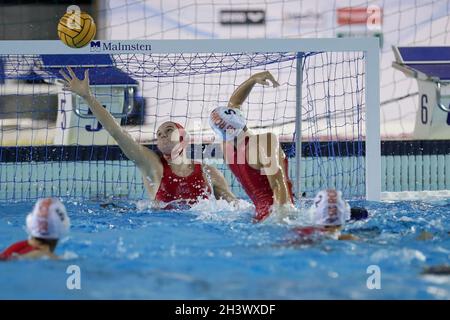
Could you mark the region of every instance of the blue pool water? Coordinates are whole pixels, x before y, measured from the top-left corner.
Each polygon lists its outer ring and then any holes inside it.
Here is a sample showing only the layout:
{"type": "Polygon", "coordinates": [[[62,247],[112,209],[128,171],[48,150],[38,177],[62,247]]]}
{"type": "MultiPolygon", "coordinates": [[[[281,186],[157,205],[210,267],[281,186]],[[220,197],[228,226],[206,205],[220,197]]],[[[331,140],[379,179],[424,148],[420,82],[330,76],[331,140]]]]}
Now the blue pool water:
{"type": "MultiPolygon", "coordinates": [[[[272,223],[254,224],[250,221],[251,209],[233,212],[213,207],[197,211],[181,212],[153,212],[149,210],[137,210],[134,203],[121,203],[127,210],[115,208],[103,208],[96,202],[65,201],[73,224],[71,234],[56,250],[63,260],[16,261],[0,263],[0,298],[41,299],[283,299],[381,299],[450,299],[450,276],[424,276],[420,274],[424,267],[449,263],[450,254],[450,201],[374,203],[357,202],[352,205],[365,205],[371,214],[369,220],[348,224],[346,230],[360,237],[361,241],[345,241],[325,240],[314,245],[294,246],[290,244],[292,226],[272,223]],[[81,272],[81,290],[67,290],[67,268],[71,265],[79,265],[81,272]],[[381,269],[381,289],[368,290],[366,283],[368,278],[367,267],[375,264],[381,269]],[[424,229],[434,235],[430,240],[416,240],[424,229]]],[[[27,237],[24,228],[25,214],[31,209],[32,203],[0,203],[0,249],[27,237]]]]}

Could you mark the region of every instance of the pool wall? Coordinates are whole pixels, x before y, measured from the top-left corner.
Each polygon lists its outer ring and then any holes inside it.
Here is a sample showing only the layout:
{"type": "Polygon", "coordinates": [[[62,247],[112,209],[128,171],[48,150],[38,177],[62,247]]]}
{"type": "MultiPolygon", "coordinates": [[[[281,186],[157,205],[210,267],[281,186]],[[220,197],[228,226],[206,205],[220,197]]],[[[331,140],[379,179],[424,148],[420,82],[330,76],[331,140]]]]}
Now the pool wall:
{"type": "MultiPolygon", "coordinates": [[[[111,196],[137,200],[146,198],[139,170],[122,154],[117,146],[97,146],[79,147],[44,146],[46,147],[0,147],[0,201],[36,199],[44,196],[77,197],[85,199],[105,199],[111,196]]],[[[417,191],[450,190],[450,140],[440,141],[382,141],[382,192],[417,191]]],[[[320,142],[316,149],[322,151],[312,155],[310,143],[303,143],[302,148],[301,186],[303,192],[310,196],[319,189],[327,187],[335,187],[343,191],[345,196],[359,198],[365,195],[365,161],[364,154],[346,153],[340,152],[341,157],[331,153],[330,148],[328,142],[320,142]]],[[[239,197],[245,196],[243,190],[223,163],[215,163],[217,167],[222,170],[232,189],[239,197]]],[[[289,175],[294,182],[297,178],[295,172],[295,146],[291,144],[282,144],[289,158],[289,175]]],[[[365,150],[362,145],[357,150],[365,150]]]]}

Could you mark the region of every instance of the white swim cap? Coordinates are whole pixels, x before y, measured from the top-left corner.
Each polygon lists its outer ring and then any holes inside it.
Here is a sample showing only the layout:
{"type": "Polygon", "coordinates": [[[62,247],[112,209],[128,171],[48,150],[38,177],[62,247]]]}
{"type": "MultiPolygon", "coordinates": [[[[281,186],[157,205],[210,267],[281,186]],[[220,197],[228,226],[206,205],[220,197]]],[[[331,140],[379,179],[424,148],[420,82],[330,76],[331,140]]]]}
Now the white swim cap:
{"type": "Polygon", "coordinates": [[[43,199],[39,199],[36,203],[32,212],[26,217],[26,225],[29,235],[33,237],[45,239],[59,239],[66,235],[70,227],[70,220],[67,214],[65,206],[56,198],[47,198],[43,199]]]}
{"type": "Polygon", "coordinates": [[[342,193],[333,189],[319,191],[314,200],[314,204],[310,209],[313,216],[314,223],[317,225],[326,226],[335,226],[344,225],[346,221],[350,220],[350,206],[346,201],[342,199],[342,193]]]}
{"type": "Polygon", "coordinates": [[[231,140],[239,135],[246,125],[246,122],[245,118],[240,110],[235,108],[217,107],[211,113],[209,119],[209,123],[211,127],[219,137],[226,141],[231,140]]]}

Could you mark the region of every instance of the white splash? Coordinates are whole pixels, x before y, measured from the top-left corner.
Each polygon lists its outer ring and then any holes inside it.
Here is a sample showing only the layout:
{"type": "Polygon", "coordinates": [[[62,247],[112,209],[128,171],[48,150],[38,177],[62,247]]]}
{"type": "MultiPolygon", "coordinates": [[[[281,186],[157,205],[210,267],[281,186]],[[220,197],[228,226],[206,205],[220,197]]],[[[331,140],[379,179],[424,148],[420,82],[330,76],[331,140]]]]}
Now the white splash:
{"type": "Polygon", "coordinates": [[[80,257],[74,252],[70,251],[66,251],[60,256],[58,257],[62,260],[72,260],[77,259],[80,257]]]}
{"type": "Polygon", "coordinates": [[[393,258],[398,258],[401,262],[410,263],[415,260],[422,262],[426,261],[426,257],[421,251],[417,250],[404,248],[404,249],[396,251],[388,250],[384,249],[376,251],[372,254],[370,260],[376,262],[380,262],[384,260],[393,260],[393,258]]]}
{"type": "Polygon", "coordinates": [[[308,211],[294,207],[295,206],[288,204],[283,205],[275,205],[272,207],[270,215],[262,223],[269,224],[283,224],[292,226],[296,226],[311,225],[312,223],[312,219],[308,211]]]}
{"type": "Polygon", "coordinates": [[[250,218],[254,211],[254,206],[250,203],[244,200],[240,199],[235,202],[230,203],[225,200],[221,199],[218,200],[214,199],[199,199],[198,203],[193,206],[190,211],[197,214],[197,220],[220,221],[227,222],[231,222],[236,220],[240,218],[244,215],[249,215],[250,218]]]}
{"type": "Polygon", "coordinates": [[[145,210],[153,209],[154,207],[154,201],[146,200],[140,200],[135,202],[136,208],[138,212],[147,211],[145,210]]]}

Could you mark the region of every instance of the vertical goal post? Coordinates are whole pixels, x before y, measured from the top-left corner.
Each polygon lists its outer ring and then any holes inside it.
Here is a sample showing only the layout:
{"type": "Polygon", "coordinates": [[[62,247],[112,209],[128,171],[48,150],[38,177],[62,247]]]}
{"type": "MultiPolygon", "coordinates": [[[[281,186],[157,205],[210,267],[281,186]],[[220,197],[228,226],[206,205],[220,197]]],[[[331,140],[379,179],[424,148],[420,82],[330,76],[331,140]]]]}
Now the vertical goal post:
{"type": "Polygon", "coordinates": [[[74,49],[68,47],[59,41],[34,40],[26,41],[0,41],[0,55],[34,55],[57,54],[67,55],[88,54],[136,54],[209,53],[229,53],[292,52],[297,53],[297,67],[296,110],[295,131],[297,175],[295,185],[297,195],[301,195],[300,171],[301,165],[301,135],[302,113],[302,70],[303,53],[312,52],[364,52],[364,74],[365,88],[364,92],[366,120],[365,127],[365,199],[372,201],[379,201],[381,196],[381,152],[380,129],[380,117],[379,40],[375,38],[312,38],[310,39],[248,39],[214,40],[128,40],[121,41],[97,40],[84,48],[74,49]]]}

